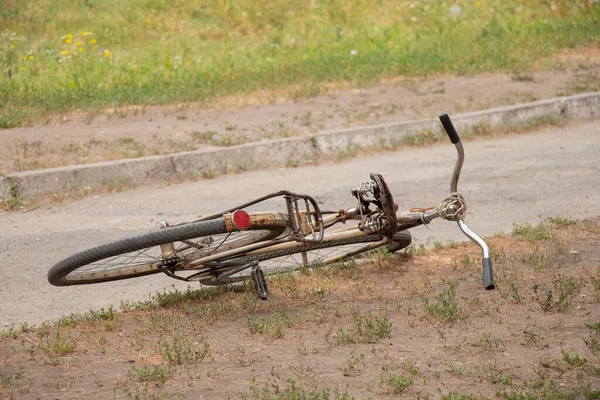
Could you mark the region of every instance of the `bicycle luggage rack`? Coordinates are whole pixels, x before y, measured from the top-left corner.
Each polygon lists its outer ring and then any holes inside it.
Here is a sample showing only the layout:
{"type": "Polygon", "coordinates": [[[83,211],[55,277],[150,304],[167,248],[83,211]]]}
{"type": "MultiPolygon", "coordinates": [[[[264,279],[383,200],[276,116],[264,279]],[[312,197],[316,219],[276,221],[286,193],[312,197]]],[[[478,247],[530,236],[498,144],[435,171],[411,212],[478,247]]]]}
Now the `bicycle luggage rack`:
{"type": "Polygon", "coordinates": [[[254,200],[229,209],[222,212],[205,217],[196,221],[205,221],[220,217],[226,214],[231,213],[273,198],[279,197],[283,197],[286,203],[286,208],[288,215],[289,226],[293,234],[289,235],[285,238],[269,241],[269,245],[292,240],[305,243],[311,243],[323,241],[324,233],[324,225],[321,211],[315,200],[311,196],[296,193],[285,190],[269,194],[254,200]],[[303,226],[302,221],[299,200],[304,200],[305,211],[307,218],[307,226],[303,226]],[[304,237],[304,230],[311,232],[312,239],[304,237]]]}

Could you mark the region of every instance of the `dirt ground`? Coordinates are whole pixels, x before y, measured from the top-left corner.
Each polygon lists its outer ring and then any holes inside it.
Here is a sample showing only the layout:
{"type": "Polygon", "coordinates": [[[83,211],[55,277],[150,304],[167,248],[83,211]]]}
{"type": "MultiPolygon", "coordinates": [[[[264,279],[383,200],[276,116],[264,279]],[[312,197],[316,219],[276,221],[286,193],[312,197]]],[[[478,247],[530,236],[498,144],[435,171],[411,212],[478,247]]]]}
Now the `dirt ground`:
{"type": "Polygon", "coordinates": [[[600,49],[590,48],[565,53],[555,60],[545,61],[537,71],[524,73],[487,74],[476,76],[392,79],[371,87],[357,89],[338,85],[322,85],[318,97],[289,99],[276,92],[257,93],[237,98],[224,98],[212,104],[186,104],[157,107],[136,107],[108,110],[93,114],[75,113],[56,116],[31,127],[4,130],[0,132],[0,172],[6,173],[124,158],[129,158],[241,144],[246,142],[311,134],[343,128],[426,118],[438,115],[442,111],[457,113],[538,100],[563,95],[600,90],[600,49]]]}
{"type": "Polygon", "coordinates": [[[249,288],[164,293],[145,303],[121,304],[122,312],[111,309],[63,317],[59,321],[32,328],[26,325],[3,331],[0,337],[0,398],[14,399],[63,398],[162,398],[338,399],[393,398],[420,399],[597,399],[600,395],[600,218],[575,222],[557,218],[535,226],[516,226],[511,236],[497,235],[489,239],[495,267],[497,290],[485,291],[481,286],[480,255],[474,244],[436,244],[432,250],[413,247],[404,255],[379,255],[362,264],[350,263],[304,273],[275,276],[269,280],[270,300],[261,302],[249,288]]]}

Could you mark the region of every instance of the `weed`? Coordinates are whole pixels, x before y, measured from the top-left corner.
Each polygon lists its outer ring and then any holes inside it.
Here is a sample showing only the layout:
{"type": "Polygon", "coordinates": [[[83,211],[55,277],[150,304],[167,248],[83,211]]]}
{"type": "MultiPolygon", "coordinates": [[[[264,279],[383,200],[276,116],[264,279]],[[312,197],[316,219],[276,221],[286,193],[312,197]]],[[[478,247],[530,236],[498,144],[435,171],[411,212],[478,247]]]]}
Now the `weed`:
{"type": "Polygon", "coordinates": [[[117,313],[115,309],[111,306],[106,309],[102,308],[99,310],[91,310],[87,313],[83,314],[73,314],[73,313],[68,316],[64,316],[59,318],[57,325],[61,327],[70,326],[72,327],[77,325],[82,322],[93,323],[100,321],[114,321],[117,317],[117,313]]]}
{"type": "Polygon", "coordinates": [[[521,240],[532,241],[547,240],[552,238],[552,235],[548,232],[547,225],[543,222],[535,226],[526,223],[524,224],[516,224],[513,226],[512,235],[517,238],[521,240]]]}
{"type": "Polygon", "coordinates": [[[581,366],[587,362],[587,360],[586,359],[581,357],[577,354],[571,356],[568,352],[561,348],[561,351],[562,359],[565,363],[571,367],[576,367],[581,366]]]}
{"type": "Polygon", "coordinates": [[[341,328],[336,332],[335,339],[337,344],[356,343],[378,343],[385,338],[389,338],[392,329],[392,325],[387,316],[375,316],[370,313],[362,314],[358,312],[353,313],[354,326],[351,330],[347,331],[341,328]]]}
{"type": "Polygon", "coordinates": [[[546,312],[556,310],[561,311],[569,307],[580,292],[581,291],[582,281],[572,277],[565,277],[557,274],[553,279],[551,288],[546,288],[545,293],[538,284],[533,285],[534,297],[537,303],[541,306],[542,310],[546,312]]]}
{"type": "Polygon", "coordinates": [[[130,374],[135,381],[142,382],[154,382],[158,386],[162,386],[166,381],[170,375],[171,371],[170,367],[160,364],[156,364],[149,367],[144,366],[139,368],[133,368],[130,374]]]}
{"type": "Polygon", "coordinates": [[[549,346],[548,340],[543,336],[535,332],[529,330],[523,332],[524,341],[524,345],[528,347],[533,347],[541,349],[548,348],[549,346]]]}
{"type": "Polygon", "coordinates": [[[357,355],[352,356],[347,360],[347,364],[343,370],[343,375],[349,377],[354,377],[359,375],[363,372],[365,365],[364,358],[365,358],[364,354],[357,355]]]}
{"type": "Polygon", "coordinates": [[[593,294],[596,300],[600,301],[600,266],[599,266],[596,271],[595,275],[591,277],[592,288],[593,290],[593,294]]]}
{"type": "Polygon", "coordinates": [[[513,375],[505,373],[504,369],[499,368],[496,362],[492,362],[483,368],[484,377],[489,383],[496,384],[509,385],[512,383],[513,375]]]}
{"type": "Polygon", "coordinates": [[[429,298],[423,298],[422,301],[425,306],[425,311],[427,316],[447,322],[454,322],[459,320],[462,315],[461,309],[456,301],[456,282],[448,281],[448,288],[436,295],[435,300],[437,301],[430,301],[429,298]]]}
{"type": "MultiPolygon", "coordinates": [[[[328,388],[308,392],[304,389],[298,386],[295,380],[291,379],[287,380],[284,387],[280,387],[278,384],[267,382],[261,387],[259,387],[256,378],[252,378],[250,386],[254,399],[267,400],[352,400],[356,399],[349,395],[347,391],[340,394],[337,389],[332,390],[328,388]]],[[[248,396],[242,396],[243,399],[248,399],[248,396]]]]}
{"type": "Polygon", "coordinates": [[[284,328],[290,326],[293,320],[293,313],[284,310],[265,317],[261,317],[247,316],[247,325],[251,334],[263,334],[268,337],[273,339],[282,338],[284,335],[284,328]]]}
{"type": "Polygon", "coordinates": [[[393,371],[387,366],[382,366],[382,371],[380,377],[380,386],[384,392],[390,394],[397,395],[403,392],[408,388],[414,384],[412,379],[401,374],[398,374],[393,371]]]}
{"type": "Polygon", "coordinates": [[[203,343],[200,350],[196,349],[196,344],[191,343],[188,339],[176,332],[169,340],[161,336],[158,343],[159,352],[168,363],[170,365],[177,365],[194,364],[203,360],[208,353],[209,349],[208,343],[203,343]]]}
{"type": "Polygon", "coordinates": [[[447,363],[446,365],[451,373],[457,376],[462,376],[465,371],[466,367],[464,365],[456,363],[447,363]]]}
{"type": "Polygon", "coordinates": [[[432,144],[442,139],[441,134],[432,132],[428,130],[419,131],[421,132],[406,135],[403,139],[403,144],[405,145],[418,147],[432,144]]]}
{"type": "Polygon", "coordinates": [[[517,72],[513,74],[512,73],[511,78],[512,80],[518,82],[531,82],[535,79],[534,78],[532,74],[527,72],[517,72]]]}
{"type": "Polygon", "coordinates": [[[74,352],[76,347],[76,341],[71,336],[64,334],[59,330],[56,330],[54,335],[50,335],[46,336],[40,345],[40,348],[45,352],[48,357],[52,360],[57,356],[64,356],[74,352]]]}
{"type": "MultiPolygon", "coordinates": [[[[488,398],[470,394],[471,395],[461,395],[455,392],[449,392],[441,397],[441,400],[487,400],[488,398]]],[[[525,399],[520,399],[523,400],[527,400],[525,399]]]]}
{"type": "Polygon", "coordinates": [[[333,158],[338,162],[353,158],[357,155],[360,148],[360,147],[354,144],[350,143],[345,148],[338,150],[335,154],[333,158]]]}

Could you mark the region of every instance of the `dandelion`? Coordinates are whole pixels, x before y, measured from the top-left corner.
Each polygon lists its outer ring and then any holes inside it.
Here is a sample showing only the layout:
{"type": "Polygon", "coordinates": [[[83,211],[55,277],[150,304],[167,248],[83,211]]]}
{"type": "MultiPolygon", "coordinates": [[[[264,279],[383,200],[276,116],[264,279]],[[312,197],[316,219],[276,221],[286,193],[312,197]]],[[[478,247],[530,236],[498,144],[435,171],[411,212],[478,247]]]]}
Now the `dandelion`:
{"type": "Polygon", "coordinates": [[[65,40],[66,44],[71,44],[72,40],[72,39],[69,38],[65,40]]]}
{"type": "Polygon", "coordinates": [[[85,31],[80,34],[84,37],[88,35],[89,33],[85,31]]]}
{"type": "Polygon", "coordinates": [[[84,52],[84,48],[82,47],[80,47],[79,50],[80,52],[84,52]]]}
{"type": "Polygon", "coordinates": [[[10,47],[10,49],[14,49],[17,47],[13,44],[11,44],[10,47]]]}
{"type": "Polygon", "coordinates": [[[111,55],[110,50],[109,52],[106,48],[104,51],[104,57],[110,57],[111,55]]]}
{"type": "Polygon", "coordinates": [[[66,49],[62,51],[61,54],[66,55],[68,55],[68,49],[67,51],[66,49]]]}
{"type": "Polygon", "coordinates": [[[476,2],[475,5],[476,7],[480,7],[482,5],[478,2],[476,2]]]}
{"type": "Polygon", "coordinates": [[[34,56],[33,55],[29,55],[28,58],[28,60],[33,60],[34,58],[34,56]]]}
{"type": "Polygon", "coordinates": [[[151,21],[149,18],[145,20],[146,23],[150,23],[151,21]]]}
{"type": "Polygon", "coordinates": [[[26,69],[27,68],[23,67],[22,66],[21,71],[25,71],[26,69]]]}
{"type": "Polygon", "coordinates": [[[69,34],[65,37],[68,39],[72,39],[72,34],[69,34]]]}
{"type": "Polygon", "coordinates": [[[95,39],[93,39],[89,42],[93,45],[95,45],[97,43],[95,39]]]}

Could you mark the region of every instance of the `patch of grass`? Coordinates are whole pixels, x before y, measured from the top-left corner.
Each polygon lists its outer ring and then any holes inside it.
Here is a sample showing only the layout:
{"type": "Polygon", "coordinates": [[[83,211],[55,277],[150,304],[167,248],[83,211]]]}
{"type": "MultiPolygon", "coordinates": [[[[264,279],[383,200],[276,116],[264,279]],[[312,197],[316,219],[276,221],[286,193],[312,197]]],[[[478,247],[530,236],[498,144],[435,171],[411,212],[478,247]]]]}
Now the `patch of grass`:
{"type": "Polygon", "coordinates": [[[580,66],[575,72],[572,78],[570,79],[565,88],[557,93],[558,96],[567,96],[580,93],[600,91],[600,74],[596,71],[593,70],[588,67],[580,66]]]}
{"type": "Polygon", "coordinates": [[[591,400],[600,398],[600,391],[593,389],[589,386],[580,385],[573,388],[563,388],[552,379],[547,382],[542,381],[530,383],[521,388],[512,388],[509,392],[505,389],[499,390],[495,395],[504,400],[536,400],[540,399],[551,400],[591,400]]]}
{"type": "Polygon", "coordinates": [[[441,400],[488,400],[489,398],[481,396],[470,394],[467,395],[463,394],[459,394],[455,392],[449,392],[441,397],[441,400]]]}
{"type": "Polygon", "coordinates": [[[511,75],[511,79],[514,81],[519,82],[532,82],[534,79],[533,75],[529,72],[516,72],[511,75]]]}
{"type": "Polygon", "coordinates": [[[587,361],[586,359],[579,356],[579,354],[570,355],[568,352],[561,348],[561,351],[562,359],[565,363],[571,367],[578,367],[584,365],[587,361]]]}
{"type": "Polygon", "coordinates": [[[247,316],[247,325],[251,334],[263,334],[269,338],[276,339],[284,337],[284,329],[292,324],[294,314],[286,310],[264,317],[247,316]]]}
{"type": "Polygon", "coordinates": [[[358,312],[353,313],[354,324],[353,328],[349,330],[345,330],[341,328],[337,331],[334,337],[337,344],[358,343],[378,343],[382,340],[391,336],[392,325],[387,316],[377,316],[370,313],[362,314],[358,312]]]}
{"type": "Polygon", "coordinates": [[[556,310],[561,311],[566,309],[571,305],[573,301],[580,293],[582,285],[582,281],[573,277],[565,277],[561,275],[556,275],[552,281],[552,287],[546,287],[545,291],[537,284],[533,284],[534,297],[535,301],[539,304],[543,311],[547,312],[556,310]]]}
{"type": "Polygon", "coordinates": [[[380,377],[380,386],[385,393],[390,394],[397,395],[402,393],[408,388],[413,385],[413,379],[406,376],[402,374],[394,372],[392,369],[387,366],[383,366],[382,371],[380,377]]]}
{"type": "Polygon", "coordinates": [[[534,226],[526,223],[524,224],[517,224],[513,226],[512,235],[513,236],[521,240],[530,241],[548,240],[552,238],[551,232],[548,232],[547,224],[543,222],[539,224],[534,226]]]}
{"type": "Polygon", "coordinates": [[[404,137],[403,144],[410,146],[415,146],[417,147],[429,145],[441,140],[442,137],[440,132],[432,132],[428,130],[422,130],[421,132],[410,134],[404,137]]]}
{"type": "Polygon", "coordinates": [[[600,354],[600,321],[592,324],[584,324],[589,330],[589,336],[587,339],[583,339],[585,344],[592,353],[592,354],[596,355],[600,354]]]}
{"type": "Polygon", "coordinates": [[[58,356],[64,356],[74,352],[76,347],[77,342],[70,336],[64,333],[60,330],[56,330],[54,334],[49,334],[43,338],[40,347],[46,354],[51,360],[58,356]]]}
{"type": "Polygon", "coordinates": [[[457,321],[462,317],[462,313],[461,309],[456,301],[456,282],[448,281],[448,288],[444,290],[435,296],[435,300],[431,301],[427,298],[423,298],[422,301],[425,307],[425,313],[430,317],[438,319],[447,322],[453,322],[457,321]]]}
{"type": "Polygon", "coordinates": [[[171,368],[168,366],[160,364],[156,364],[149,367],[145,366],[138,368],[133,368],[130,374],[135,381],[142,382],[153,382],[158,386],[162,386],[166,381],[169,377],[171,373],[171,368]]]}
{"type": "Polygon", "coordinates": [[[209,349],[208,343],[202,343],[200,349],[197,348],[199,344],[192,343],[180,333],[176,333],[171,336],[170,340],[164,337],[159,338],[158,347],[160,353],[169,365],[188,365],[195,364],[202,361],[208,353],[209,349]]]}
{"type": "Polygon", "coordinates": [[[162,307],[169,307],[178,305],[185,302],[192,302],[203,301],[212,299],[227,290],[226,288],[214,287],[202,287],[198,289],[192,289],[188,287],[184,292],[176,289],[169,291],[158,292],[152,297],[152,301],[156,303],[157,306],[162,307]]]}
{"type": "Polygon", "coordinates": [[[349,377],[354,377],[359,375],[363,372],[365,365],[364,359],[365,359],[364,353],[359,355],[354,355],[349,358],[346,365],[343,370],[343,375],[349,377]]]}
{"type": "Polygon", "coordinates": [[[561,2],[561,13],[554,12],[543,0],[534,0],[517,12],[520,2],[512,0],[499,4],[489,0],[461,5],[460,17],[450,15],[446,4],[437,2],[397,8],[395,3],[349,2],[315,4],[282,0],[274,2],[242,0],[232,4],[209,0],[200,9],[189,1],[168,5],[141,2],[132,4],[115,19],[113,3],[74,3],[63,0],[47,3],[30,1],[5,4],[0,19],[2,37],[0,59],[4,90],[0,94],[0,127],[10,127],[26,123],[43,115],[60,113],[78,108],[92,111],[108,107],[210,100],[214,98],[271,89],[283,91],[290,97],[298,98],[320,94],[320,82],[349,82],[359,86],[393,75],[469,74],[501,70],[526,70],[541,58],[553,55],[562,49],[596,43],[600,37],[597,24],[599,11],[597,4],[586,2],[561,2]]]}
{"type": "Polygon", "coordinates": [[[59,318],[57,325],[61,327],[70,326],[72,327],[77,325],[82,322],[93,323],[100,321],[113,321],[117,319],[117,312],[111,305],[107,309],[103,308],[99,310],[91,310],[87,313],[83,314],[75,314],[73,313],[68,316],[64,316],[59,318]]]}
{"type": "MultiPolygon", "coordinates": [[[[260,388],[257,380],[253,378],[250,385],[250,389],[254,398],[262,400],[354,400],[355,398],[349,395],[347,391],[341,393],[336,389],[325,388],[320,390],[312,390],[307,392],[304,388],[298,386],[294,379],[288,379],[283,387],[267,382],[260,388]]],[[[248,399],[248,396],[242,396],[242,399],[248,399]]]]}

